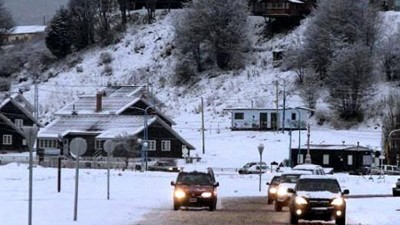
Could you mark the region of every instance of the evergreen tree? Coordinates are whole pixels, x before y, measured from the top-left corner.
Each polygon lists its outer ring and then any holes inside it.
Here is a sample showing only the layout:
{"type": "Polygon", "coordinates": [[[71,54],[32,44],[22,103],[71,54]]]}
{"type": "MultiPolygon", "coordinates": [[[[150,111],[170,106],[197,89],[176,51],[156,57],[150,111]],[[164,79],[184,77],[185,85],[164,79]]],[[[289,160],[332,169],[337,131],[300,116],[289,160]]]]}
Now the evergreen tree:
{"type": "Polygon", "coordinates": [[[14,21],[11,14],[8,10],[7,7],[6,9],[2,0],[0,0],[0,47],[3,45],[5,40],[5,36],[11,31],[14,26],[14,21]]]}
{"type": "Polygon", "coordinates": [[[51,51],[51,53],[58,58],[62,58],[68,55],[71,51],[72,40],[71,39],[71,18],[68,10],[62,7],[56,12],[56,13],[50,22],[47,28],[47,35],[45,39],[47,48],[51,51]]]}
{"type": "Polygon", "coordinates": [[[82,49],[86,47],[91,44],[95,43],[95,25],[97,21],[96,18],[96,12],[97,6],[96,8],[97,0],[70,0],[68,6],[71,18],[71,25],[72,23],[71,31],[71,35],[73,42],[73,47],[78,50],[82,49]]]}

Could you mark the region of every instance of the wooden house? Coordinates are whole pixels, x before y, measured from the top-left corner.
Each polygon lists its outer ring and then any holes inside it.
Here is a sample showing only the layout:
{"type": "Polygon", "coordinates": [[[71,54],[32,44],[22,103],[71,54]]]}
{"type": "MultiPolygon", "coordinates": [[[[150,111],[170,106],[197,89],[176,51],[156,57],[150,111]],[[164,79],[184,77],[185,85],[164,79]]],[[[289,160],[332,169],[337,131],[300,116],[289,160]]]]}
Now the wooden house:
{"type": "Polygon", "coordinates": [[[289,17],[303,17],[309,14],[315,5],[317,1],[315,0],[249,0],[249,9],[252,14],[257,16],[261,16],[274,18],[289,17]]]}
{"type": "Polygon", "coordinates": [[[129,0],[129,6],[130,10],[135,10],[149,7],[153,7],[156,9],[175,9],[182,8],[184,3],[191,1],[189,0],[129,0]]]}
{"type": "Polygon", "coordinates": [[[15,94],[1,96],[0,99],[4,99],[0,103],[0,153],[15,152],[20,152],[29,151],[25,137],[23,131],[23,127],[29,127],[34,125],[41,126],[39,122],[34,118],[33,113],[33,106],[26,100],[22,94],[18,93],[13,93],[15,94]]]}
{"type": "Polygon", "coordinates": [[[46,26],[34,25],[30,25],[32,26],[17,26],[12,29],[11,32],[6,35],[5,43],[8,44],[13,44],[32,40],[33,38],[41,36],[44,36],[45,32],[46,26]]]}
{"type": "Polygon", "coordinates": [[[190,150],[196,149],[171,128],[176,123],[161,112],[162,102],[149,93],[145,87],[123,86],[125,87],[110,87],[101,91],[94,96],[82,96],[56,113],[58,118],[52,122],[39,132],[37,141],[38,145],[38,153],[42,155],[49,154],[63,150],[63,154],[69,154],[70,150],[68,147],[71,140],[77,137],[85,139],[87,143],[87,150],[84,156],[94,156],[105,155],[104,148],[104,142],[107,140],[113,140],[120,143],[123,138],[132,138],[146,140],[148,144],[147,151],[147,157],[154,158],[182,158],[182,149],[186,148],[190,150]]]}
{"type": "MultiPolygon", "coordinates": [[[[343,144],[339,145],[331,144],[310,144],[309,150],[311,157],[312,163],[320,165],[323,167],[333,168],[334,172],[351,171],[356,171],[356,170],[366,166],[371,166],[375,162],[374,155],[374,151],[368,147],[357,145],[347,145],[343,144]]],[[[293,166],[304,163],[308,148],[307,144],[299,147],[292,147],[290,151],[291,157],[291,165],[293,166]]]]}
{"type": "Polygon", "coordinates": [[[286,130],[291,130],[306,129],[306,122],[310,115],[310,110],[303,108],[281,108],[277,109],[267,108],[229,108],[225,110],[231,113],[231,131],[242,130],[281,130],[282,128],[286,130]]]}

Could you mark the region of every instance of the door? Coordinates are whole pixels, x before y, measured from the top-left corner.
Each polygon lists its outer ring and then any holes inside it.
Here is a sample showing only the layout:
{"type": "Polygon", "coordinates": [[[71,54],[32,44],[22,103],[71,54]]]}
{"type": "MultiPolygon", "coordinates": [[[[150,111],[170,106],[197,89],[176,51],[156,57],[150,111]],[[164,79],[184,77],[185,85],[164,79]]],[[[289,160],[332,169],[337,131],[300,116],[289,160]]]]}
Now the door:
{"type": "Polygon", "coordinates": [[[267,117],[268,119],[268,114],[266,113],[260,113],[259,117],[260,119],[260,123],[259,125],[261,129],[266,129],[268,126],[268,122],[267,117]]]}
{"type": "Polygon", "coordinates": [[[271,114],[271,122],[270,126],[271,124],[271,129],[273,130],[277,130],[278,120],[277,113],[273,112],[271,114]]]}

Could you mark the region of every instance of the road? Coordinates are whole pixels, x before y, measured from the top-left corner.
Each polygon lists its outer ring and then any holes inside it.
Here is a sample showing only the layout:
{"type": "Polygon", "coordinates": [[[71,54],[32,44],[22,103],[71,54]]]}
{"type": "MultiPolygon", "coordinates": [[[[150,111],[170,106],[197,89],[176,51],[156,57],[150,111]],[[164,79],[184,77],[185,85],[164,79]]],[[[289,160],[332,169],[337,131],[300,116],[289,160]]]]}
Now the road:
{"type": "MultiPolygon", "coordinates": [[[[262,225],[289,225],[289,217],[288,208],[284,208],[282,212],[275,212],[273,205],[266,205],[266,197],[241,197],[239,198],[228,198],[220,199],[220,205],[217,206],[217,210],[213,212],[201,209],[196,209],[173,211],[172,208],[163,210],[158,209],[150,213],[141,221],[134,225],[161,225],[159,224],[168,225],[262,225]]],[[[311,223],[299,223],[303,225],[310,224],[314,225],[323,224],[328,224],[326,223],[319,223],[313,222],[311,223]]]]}

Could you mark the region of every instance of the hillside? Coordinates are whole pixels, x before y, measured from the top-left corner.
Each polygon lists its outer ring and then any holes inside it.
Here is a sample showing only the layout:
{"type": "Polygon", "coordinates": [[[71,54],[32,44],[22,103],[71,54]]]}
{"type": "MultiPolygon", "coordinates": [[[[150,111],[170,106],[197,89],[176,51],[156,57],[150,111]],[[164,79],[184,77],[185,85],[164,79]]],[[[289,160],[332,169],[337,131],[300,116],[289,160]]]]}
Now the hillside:
{"type": "MultiPolygon", "coordinates": [[[[199,139],[199,132],[201,121],[199,110],[201,99],[204,98],[207,135],[218,133],[225,134],[217,138],[221,143],[215,143],[215,147],[224,142],[231,148],[237,148],[234,143],[229,146],[229,138],[240,138],[250,141],[244,145],[255,146],[259,143],[253,139],[266,141],[265,133],[249,132],[229,134],[230,115],[223,110],[230,107],[275,107],[276,93],[275,82],[279,81],[279,105],[282,105],[282,90],[285,82],[288,95],[286,107],[294,107],[304,105],[297,92],[293,83],[296,77],[292,71],[283,71],[272,66],[272,50],[283,48],[288,45],[301,41],[306,22],[293,31],[286,35],[279,35],[268,41],[263,38],[261,34],[265,24],[263,17],[249,17],[249,22],[251,45],[247,54],[247,64],[245,69],[233,72],[215,71],[204,72],[198,82],[188,87],[178,87],[174,85],[173,68],[176,60],[174,56],[173,41],[173,29],[171,22],[176,10],[168,14],[158,13],[156,22],[150,25],[139,23],[131,26],[119,43],[105,48],[96,47],[83,52],[79,55],[72,55],[62,62],[45,72],[44,77],[39,85],[39,103],[41,122],[46,123],[52,120],[54,112],[80,95],[92,95],[104,85],[151,85],[151,89],[156,96],[166,103],[166,114],[172,117],[177,123],[176,130],[195,145],[197,149],[201,149],[201,143],[199,139]],[[102,63],[100,59],[102,53],[110,54],[113,59],[109,65],[102,63]],[[106,67],[112,67],[112,76],[104,73],[106,67]]],[[[359,143],[380,150],[380,128],[379,121],[372,118],[367,125],[361,125],[359,129],[350,135],[344,132],[326,134],[322,132],[333,131],[328,124],[321,127],[311,120],[312,130],[319,129],[322,133],[314,136],[314,143],[345,141],[350,144],[365,137],[365,142],[359,143]],[[362,133],[361,129],[371,133],[362,133]],[[330,136],[338,138],[330,140],[330,136]]],[[[287,139],[287,135],[274,134],[271,140],[277,148],[285,151],[288,143],[281,140],[287,139]]],[[[13,86],[14,91],[18,88],[31,89],[23,94],[33,103],[33,89],[30,81],[13,86]]],[[[400,13],[386,12],[384,21],[392,27],[399,22],[400,13]]],[[[320,99],[316,110],[325,110],[324,100],[320,99]]],[[[383,83],[380,96],[376,96],[378,101],[387,90],[383,83]]],[[[277,160],[281,160],[285,153],[281,152],[276,155],[277,160]]],[[[138,18],[144,15],[145,11],[136,11],[138,18]]],[[[382,32],[394,32],[394,29],[387,29],[382,32]]]]}

